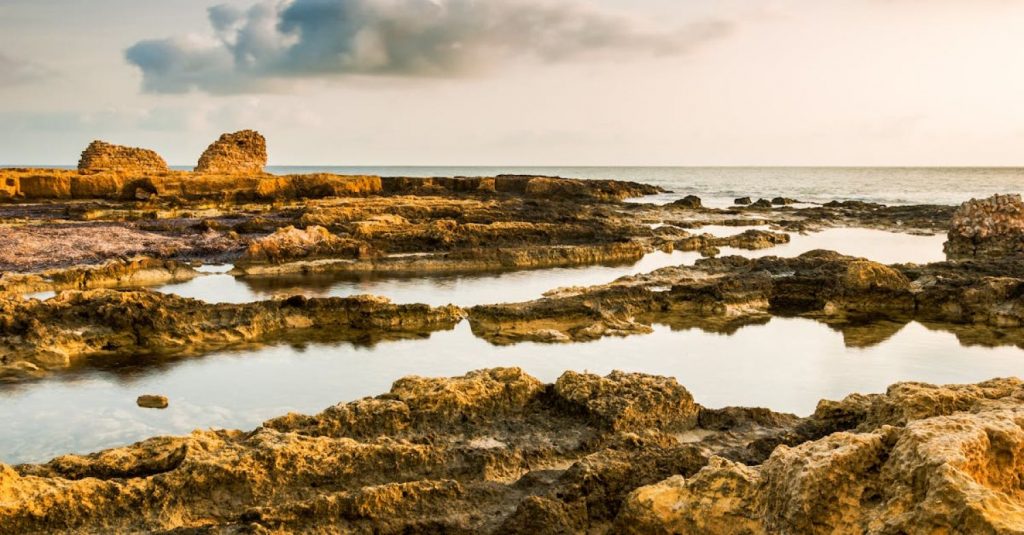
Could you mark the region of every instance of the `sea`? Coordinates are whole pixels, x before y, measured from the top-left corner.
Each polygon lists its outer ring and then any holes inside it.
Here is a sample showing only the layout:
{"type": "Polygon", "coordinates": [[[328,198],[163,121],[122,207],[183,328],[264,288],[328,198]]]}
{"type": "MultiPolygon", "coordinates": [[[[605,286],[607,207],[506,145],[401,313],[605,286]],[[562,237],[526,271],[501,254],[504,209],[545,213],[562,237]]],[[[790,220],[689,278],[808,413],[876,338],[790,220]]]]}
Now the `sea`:
{"type": "Polygon", "coordinates": [[[958,204],[970,199],[985,197],[998,193],[1018,193],[1024,190],[1024,168],[992,167],[727,167],[568,167],[362,166],[270,166],[267,171],[277,174],[328,172],[332,173],[422,177],[439,176],[493,176],[499,174],[520,174],[595,179],[629,180],[658,186],[672,192],[640,199],[641,202],[666,203],[688,195],[700,196],[706,206],[719,207],[731,205],[738,197],[767,198],[782,196],[812,203],[821,203],[833,200],[855,200],[892,205],[923,204],[958,204]]]}

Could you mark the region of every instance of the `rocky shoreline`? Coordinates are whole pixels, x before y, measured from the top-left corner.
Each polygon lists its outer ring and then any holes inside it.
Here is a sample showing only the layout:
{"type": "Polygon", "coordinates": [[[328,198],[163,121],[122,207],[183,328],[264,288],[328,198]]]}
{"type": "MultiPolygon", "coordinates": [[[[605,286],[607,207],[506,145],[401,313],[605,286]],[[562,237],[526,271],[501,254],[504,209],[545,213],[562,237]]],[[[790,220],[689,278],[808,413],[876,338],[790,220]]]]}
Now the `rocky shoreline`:
{"type": "MultiPolygon", "coordinates": [[[[626,203],[625,198],[662,193],[659,188],[632,182],[513,175],[435,178],[266,174],[266,143],[257,131],[226,134],[209,146],[193,172],[172,171],[156,152],[94,141],[83,153],[78,170],[3,169],[0,177],[0,389],[84,367],[138,365],[266,344],[318,341],[360,344],[427,336],[467,321],[473,334],[493,344],[581,342],[650,333],[656,324],[726,333],[779,316],[815,319],[843,333],[849,346],[869,347],[910,321],[954,334],[963,344],[1024,346],[1024,204],[1013,194],[951,206],[888,206],[852,201],[810,205],[791,199],[740,199],[729,209],[706,208],[693,196],[665,205],[626,203]],[[204,264],[231,264],[230,276],[258,278],[325,274],[432,275],[633,263],[654,252],[694,251],[703,259],[593,286],[554,289],[532,301],[459,307],[396,303],[380,297],[310,298],[298,296],[236,304],[211,303],[146,289],[201,277],[204,264]],[[772,251],[802,233],[848,227],[947,236],[945,262],[888,265],[821,249],[790,257],[749,258],[724,254],[722,249],[772,251]],[[727,237],[701,231],[709,225],[736,228],[727,237]]],[[[885,394],[854,394],[840,401],[822,401],[812,416],[799,417],[762,408],[702,408],[674,378],[619,372],[603,377],[571,370],[547,385],[516,368],[494,368],[448,379],[406,377],[384,395],[336,405],[315,416],[288,414],[250,431],[197,431],[188,436],[162,437],[88,455],[66,455],[41,465],[0,466],[0,532],[329,533],[1024,533],[1024,383],[1012,377],[971,385],[894,384],[885,394]]],[[[168,407],[168,399],[148,392],[139,406],[168,407]]]]}
{"type": "Polygon", "coordinates": [[[615,372],[606,377],[566,371],[554,384],[544,384],[515,368],[481,370],[451,379],[409,377],[396,381],[389,394],[334,406],[315,416],[291,414],[268,421],[253,431],[198,431],[184,437],[163,437],[89,455],[67,455],[41,465],[0,466],[0,524],[12,531],[90,533],[99,531],[237,533],[318,532],[385,533],[752,533],[919,532],[924,525],[931,531],[1006,533],[1018,531],[1024,518],[1020,476],[1024,471],[1024,386],[1019,379],[996,379],[974,385],[895,384],[884,394],[852,395],[840,401],[822,401],[813,415],[803,418],[764,409],[702,407],[672,378],[615,372]]]}

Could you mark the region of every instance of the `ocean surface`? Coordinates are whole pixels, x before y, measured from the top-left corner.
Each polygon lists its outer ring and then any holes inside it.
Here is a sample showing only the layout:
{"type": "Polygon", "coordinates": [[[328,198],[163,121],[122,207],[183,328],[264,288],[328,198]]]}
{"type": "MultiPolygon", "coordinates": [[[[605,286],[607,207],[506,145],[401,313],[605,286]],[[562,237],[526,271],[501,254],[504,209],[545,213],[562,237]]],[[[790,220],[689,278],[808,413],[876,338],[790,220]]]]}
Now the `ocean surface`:
{"type": "Polygon", "coordinates": [[[270,166],[267,171],[277,174],[324,172],[343,174],[364,174],[386,176],[493,176],[497,174],[529,174],[594,179],[611,179],[637,181],[662,187],[673,193],[640,200],[647,202],[668,202],[691,194],[700,196],[708,207],[730,206],[736,197],[769,198],[783,196],[816,203],[838,200],[858,200],[892,205],[903,204],[958,204],[974,197],[983,197],[998,193],[1018,193],[1024,190],[1024,168],[897,168],[821,167],[438,167],[336,166],[270,166]]]}

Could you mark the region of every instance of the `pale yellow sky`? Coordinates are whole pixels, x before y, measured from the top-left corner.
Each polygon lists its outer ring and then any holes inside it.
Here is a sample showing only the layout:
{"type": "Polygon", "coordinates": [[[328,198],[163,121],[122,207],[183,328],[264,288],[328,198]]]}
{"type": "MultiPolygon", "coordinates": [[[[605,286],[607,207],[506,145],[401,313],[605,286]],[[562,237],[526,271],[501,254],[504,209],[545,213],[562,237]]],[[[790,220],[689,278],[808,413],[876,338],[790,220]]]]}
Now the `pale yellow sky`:
{"type": "Polygon", "coordinates": [[[191,0],[5,1],[0,7],[0,160],[10,164],[70,164],[93,137],[154,148],[175,164],[189,164],[219,132],[254,127],[267,134],[273,164],[402,165],[1024,165],[1024,0],[912,0],[760,1],[613,0],[550,3],[540,0],[320,0],[347,9],[355,6],[385,23],[416,29],[396,37],[367,24],[306,14],[288,3],[269,5],[263,19],[224,15],[232,25],[217,40],[206,10],[219,2],[191,0]],[[399,14],[440,3],[448,10],[429,31],[399,14]],[[174,38],[170,45],[125,55],[138,42],[174,38]],[[158,67],[174,60],[189,66],[156,76],[158,67]],[[293,25],[292,34],[279,36],[282,22],[293,25]]]}

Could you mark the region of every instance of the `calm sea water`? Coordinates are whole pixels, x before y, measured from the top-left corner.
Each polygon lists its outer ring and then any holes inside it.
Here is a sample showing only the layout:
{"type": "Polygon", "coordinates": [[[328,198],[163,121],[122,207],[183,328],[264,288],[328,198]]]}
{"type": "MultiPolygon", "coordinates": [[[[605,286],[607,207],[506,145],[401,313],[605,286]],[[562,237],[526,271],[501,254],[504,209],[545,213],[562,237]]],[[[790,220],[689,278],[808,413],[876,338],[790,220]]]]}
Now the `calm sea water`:
{"type": "Polygon", "coordinates": [[[997,193],[1018,193],[1024,190],[1024,168],[852,168],[782,167],[448,167],[408,167],[281,166],[267,168],[271,172],[280,174],[324,172],[389,176],[493,176],[497,174],[532,174],[582,178],[631,180],[660,186],[674,193],[648,200],[654,202],[666,202],[691,194],[701,196],[707,206],[729,206],[736,197],[749,196],[754,198],[784,196],[810,202],[826,202],[832,200],[858,200],[891,204],[958,204],[974,197],[982,197],[997,193]]]}

